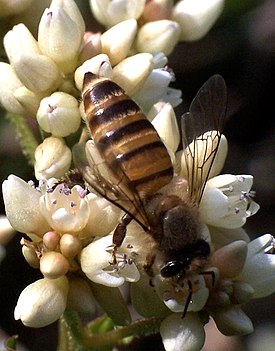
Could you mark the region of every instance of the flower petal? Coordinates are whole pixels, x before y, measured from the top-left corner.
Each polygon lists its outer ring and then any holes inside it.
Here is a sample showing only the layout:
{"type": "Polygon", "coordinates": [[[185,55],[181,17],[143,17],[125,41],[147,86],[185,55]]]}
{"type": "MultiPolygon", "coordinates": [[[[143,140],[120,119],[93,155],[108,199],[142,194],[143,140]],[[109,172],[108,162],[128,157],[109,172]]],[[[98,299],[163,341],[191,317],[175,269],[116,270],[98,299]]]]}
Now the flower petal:
{"type": "Polygon", "coordinates": [[[34,233],[38,235],[42,235],[50,229],[50,227],[44,218],[39,208],[39,200],[42,194],[17,176],[11,175],[4,181],[2,187],[5,206],[7,216],[12,226],[17,230],[24,233],[34,233]]]}
{"type": "Polygon", "coordinates": [[[205,339],[205,334],[204,329],[196,313],[188,313],[183,319],[181,314],[172,314],[166,318],[165,318],[160,327],[160,332],[163,342],[166,351],[199,351],[203,347],[205,339]]]}
{"type": "Polygon", "coordinates": [[[25,288],[20,295],[15,309],[14,314],[16,320],[21,319],[24,325],[35,328],[43,327],[52,323],[58,319],[65,310],[69,285],[67,278],[64,276],[57,279],[50,279],[44,278],[36,281],[25,288]]]}

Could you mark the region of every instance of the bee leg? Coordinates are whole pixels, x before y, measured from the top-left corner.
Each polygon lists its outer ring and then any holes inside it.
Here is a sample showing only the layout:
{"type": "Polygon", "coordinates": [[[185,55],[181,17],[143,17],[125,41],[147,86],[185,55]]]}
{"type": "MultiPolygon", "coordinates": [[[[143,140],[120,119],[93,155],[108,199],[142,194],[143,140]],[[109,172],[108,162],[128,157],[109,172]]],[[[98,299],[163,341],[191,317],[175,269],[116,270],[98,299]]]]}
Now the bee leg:
{"type": "Polygon", "coordinates": [[[182,316],[183,319],[186,315],[189,305],[191,301],[192,295],[192,284],[190,280],[188,280],[189,294],[188,294],[184,309],[182,316]]]}
{"type": "Polygon", "coordinates": [[[145,272],[146,272],[148,276],[152,278],[153,276],[154,278],[154,273],[152,267],[154,263],[156,255],[151,253],[152,254],[148,254],[146,258],[146,262],[143,267],[145,272]]]}
{"type": "Polygon", "coordinates": [[[216,279],[215,274],[215,272],[213,271],[207,271],[199,273],[201,275],[210,275],[212,279],[212,287],[214,287],[215,283],[215,277],[216,279]]]}
{"type": "Polygon", "coordinates": [[[114,246],[112,254],[112,264],[116,264],[117,263],[116,259],[116,255],[115,255],[117,250],[121,245],[125,237],[126,233],[127,225],[131,222],[132,218],[129,214],[128,215],[127,213],[123,215],[120,222],[115,229],[115,230],[113,234],[113,242],[114,246]]]}

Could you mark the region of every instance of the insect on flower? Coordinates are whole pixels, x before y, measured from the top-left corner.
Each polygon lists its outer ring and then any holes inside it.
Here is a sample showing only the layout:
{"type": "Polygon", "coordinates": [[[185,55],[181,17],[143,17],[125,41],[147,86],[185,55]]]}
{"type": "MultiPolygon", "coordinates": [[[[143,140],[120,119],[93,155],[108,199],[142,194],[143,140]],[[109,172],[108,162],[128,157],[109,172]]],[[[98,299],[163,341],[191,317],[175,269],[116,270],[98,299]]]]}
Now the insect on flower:
{"type": "Polygon", "coordinates": [[[154,239],[156,250],[148,255],[145,269],[149,275],[156,256],[161,259],[162,264],[159,271],[161,276],[179,282],[187,279],[190,293],[185,308],[185,314],[192,295],[192,285],[190,278],[197,274],[208,274],[204,272],[210,253],[210,246],[202,237],[198,209],[199,204],[215,158],[221,137],[221,129],[226,109],[226,86],[222,77],[218,75],[211,77],[200,89],[190,107],[190,111],[182,116],[183,150],[187,171],[186,179],[173,178],[173,167],[167,150],[154,128],[134,101],[130,99],[118,85],[110,80],[89,72],[85,74],[83,88],[83,100],[87,125],[93,139],[85,144],[78,144],[74,150],[75,164],[87,182],[94,190],[126,212],[113,233],[114,255],[114,262],[116,249],[121,245],[126,234],[127,225],[134,219],[154,239]],[[176,188],[182,187],[180,197],[176,188]],[[199,143],[204,146],[199,148],[199,143]]]}

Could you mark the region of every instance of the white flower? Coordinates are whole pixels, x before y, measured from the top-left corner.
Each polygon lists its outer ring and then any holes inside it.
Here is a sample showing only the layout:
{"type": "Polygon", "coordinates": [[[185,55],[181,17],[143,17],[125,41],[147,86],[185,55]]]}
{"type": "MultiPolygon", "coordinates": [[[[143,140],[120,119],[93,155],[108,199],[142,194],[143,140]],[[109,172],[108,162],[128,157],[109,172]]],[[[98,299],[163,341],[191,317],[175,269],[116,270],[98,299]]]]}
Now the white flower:
{"type": "Polygon", "coordinates": [[[187,282],[187,280],[183,280],[181,284],[176,284],[166,279],[161,278],[159,274],[153,279],[153,283],[158,294],[160,298],[169,309],[173,312],[183,312],[187,308],[187,312],[195,312],[199,311],[203,308],[207,301],[209,294],[209,290],[205,285],[205,281],[203,276],[196,276],[191,279],[187,282]],[[192,294],[190,303],[186,307],[186,304],[190,295],[190,289],[189,284],[191,283],[192,294]]]}
{"type": "Polygon", "coordinates": [[[236,175],[227,174],[223,175],[220,175],[213,178],[208,181],[200,204],[200,212],[202,220],[209,225],[225,228],[238,228],[245,224],[247,218],[256,213],[259,209],[259,205],[253,201],[253,192],[250,191],[253,181],[253,177],[250,175],[236,175]]]}
{"type": "Polygon", "coordinates": [[[48,179],[54,177],[58,178],[63,176],[69,169],[71,162],[72,157],[71,150],[67,146],[62,138],[52,136],[47,138],[36,148],[35,153],[35,163],[34,167],[36,179],[48,179]]]}
{"type": "Polygon", "coordinates": [[[89,215],[89,207],[87,198],[83,194],[84,189],[77,185],[70,189],[63,183],[58,185],[52,190],[45,193],[40,200],[40,211],[41,211],[52,228],[57,231],[62,233],[71,232],[77,232],[83,229],[87,223],[89,215]]]}
{"type": "MultiPolygon", "coordinates": [[[[169,85],[173,78],[173,74],[164,68],[155,68],[151,73],[138,93],[133,96],[133,98],[142,108],[145,113],[148,112],[151,107],[156,103],[161,100],[161,101],[170,102],[174,108],[176,106],[170,98],[168,85],[169,85]]],[[[176,104],[178,104],[182,101],[179,97],[177,101],[176,99],[176,104]]]]}
{"type": "Polygon", "coordinates": [[[52,323],[58,319],[65,310],[69,285],[67,278],[63,276],[63,277],[56,279],[50,279],[44,278],[36,281],[25,288],[21,293],[17,302],[14,313],[15,320],[21,319],[24,325],[35,328],[43,327],[52,323]]]}
{"type": "Polygon", "coordinates": [[[203,347],[205,339],[205,334],[203,326],[197,314],[193,313],[188,313],[183,319],[181,313],[174,313],[167,317],[161,324],[160,328],[160,332],[164,346],[166,351],[199,351],[203,347]]]}
{"type": "Polygon", "coordinates": [[[253,287],[254,291],[253,298],[259,298],[264,297],[270,295],[275,292],[275,257],[274,252],[275,244],[275,240],[273,236],[269,234],[266,234],[248,243],[248,248],[247,257],[242,271],[237,278],[238,279],[246,282],[253,287]]]}
{"type": "Polygon", "coordinates": [[[108,286],[115,287],[122,285],[126,281],[134,282],[138,280],[140,276],[139,272],[132,260],[130,250],[125,245],[125,241],[115,254],[117,263],[112,265],[113,258],[112,253],[113,248],[112,239],[112,235],[107,235],[94,241],[82,250],[80,257],[82,271],[86,274],[88,278],[94,282],[108,286]]]}
{"type": "Polygon", "coordinates": [[[40,236],[47,232],[50,228],[48,224],[39,209],[39,204],[41,193],[30,185],[18,177],[13,175],[10,175],[7,180],[4,181],[2,187],[3,195],[5,206],[6,214],[13,228],[21,232],[29,234],[30,232],[40,236]]]}

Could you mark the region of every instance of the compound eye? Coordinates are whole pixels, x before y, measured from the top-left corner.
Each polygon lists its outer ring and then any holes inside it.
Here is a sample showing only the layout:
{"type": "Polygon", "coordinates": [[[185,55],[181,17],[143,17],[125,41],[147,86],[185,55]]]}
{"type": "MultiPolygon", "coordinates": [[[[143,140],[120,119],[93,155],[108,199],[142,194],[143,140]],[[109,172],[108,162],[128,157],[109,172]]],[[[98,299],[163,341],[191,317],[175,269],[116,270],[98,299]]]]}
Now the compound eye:
{"type": "Polygon", "coordinates": [[[184,272],[186,269],[188,265],[188,263],[187,262],[179,261],[169,261],[161,268],[160,273],[162,277],[167,278],[172,277],[184,272]]]}

